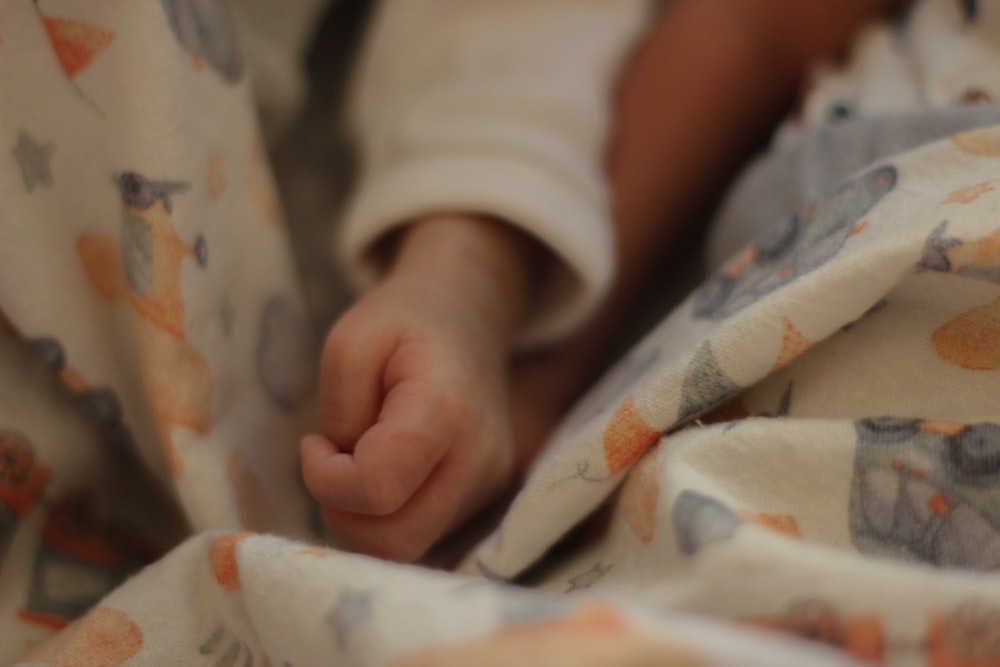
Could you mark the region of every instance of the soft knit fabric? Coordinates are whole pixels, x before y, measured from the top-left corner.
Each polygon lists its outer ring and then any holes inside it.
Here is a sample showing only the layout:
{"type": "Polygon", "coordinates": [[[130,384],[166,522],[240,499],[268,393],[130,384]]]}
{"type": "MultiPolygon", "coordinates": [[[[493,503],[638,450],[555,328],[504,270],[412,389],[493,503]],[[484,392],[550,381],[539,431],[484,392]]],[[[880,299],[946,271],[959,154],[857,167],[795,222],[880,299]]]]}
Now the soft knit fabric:
{"type": "MultiPolygon", "coordinates": [[[[552,437],[496,531],[469,554],[458,574],[400,566],[325,547],[298,476],[295,443],[315,407],[309,384],[316,368],[287,237],[265,159],[247,73],[280,88],[285,50],[268,51],[271,69],[249,63],[234,44],[249,34],[212,0],[7,1],[0,5],[0,587],[0,662],[30,665],[436,665],[853,665],[1000,666],[1000,229],[1000,126],[965,131],[870,164],[787,213],[724,264],[605,377],[552,437]]],[[[899,68],[898,51],[861,49],[873,78],[857,88],[856,109],[905,111],[865,97],[884,90],[927,91],[935,105],[994,98],[1000,4],[920,0],[888,44],[917,53],[899,68]]],[[[374,126],[364,193],[391,182],[408,196],[428,197],[404,148],[425,147],[437,93],[429,78],[413,112],[390,109],[391,122],[358,116],[374,126]]],[[[508,189],[534,186],[513,150],[503,156],[502,215],[548,210],[575,185],[540,204],[508,189]]],[[[258,27],[275,45],[304,38],[313,8],[275,3],[275,24],[258,27]],[[280,12],[304,12],[283,29],[280,12]]],[[[463,16],[465,4],[394,0],[386,7],[406,18],[412,3],[441,10],[442,25],[463,16]]],[[[426,153],[426,165],[453,175],[473,158],[426,153]]],[[[378,35],[392,35],[392,16],[381,15],[364,71],[377,73],[378,35]]],[[[535,13],[543,3],[496,0],[489,11],[535,13]]],[[[278,128],[296,93],[291,87],[268,113],[278,128]]],[[[421,212],[392,208],[378,196],[370,202],[394,221],[421,212]]],[[[819,85],[805,109],[829,108],[831,87],[819,85]]],[[[568,25],[597,6],[582,1],[566,4],[568,25]]],[[[471,22],[448,39],[486,44],[471,22]]],[[[530,133],[501,124],[472,138],[505,128],[512,149],[530,133]]],[[[469,123],[495,121],[492,107],[468,109],[469,123]]],[[[585,124],[553,129],[550,149],[560,142],[585,124]]],[[[438,131],[466,141],[467,126],[457,121],[438,131]]],[[[590,134],[577,148],[583,160],[600,141],[590,134]]],[[[596,20],[585,39],[610,39],[596,20]]],[[[574,222],[588,199],[565,203],[574,222]]],[[[500,44],[527,54],[531,40],[500,44]]],[[[399,26],[433,26],[414,14],[399,26]]],[[[581,163],[565,174],[585,174],[596,165],[581,163]]],[[[379,106],[362,92],[356,108],[379,106]]]]}
{"type": "Polygon", "coordinates": [[[613,268],[613,246],[602,160],[615,74],[643,19],[646,3],[642,0],[422,0],[384,3],[374,19],[371,39],[363,54],[349,117],[359,138],[360,168],[358,191],[346,218],[339,254],[357,285],[369,284],[379,270],[370,252],[387,233],[427,213],[461,211],[481,213],[503,219],[538,239],[557,258],[519,340],[525,345],[554,340],[580,324],[597,304],[608,285],[613,268]]]}

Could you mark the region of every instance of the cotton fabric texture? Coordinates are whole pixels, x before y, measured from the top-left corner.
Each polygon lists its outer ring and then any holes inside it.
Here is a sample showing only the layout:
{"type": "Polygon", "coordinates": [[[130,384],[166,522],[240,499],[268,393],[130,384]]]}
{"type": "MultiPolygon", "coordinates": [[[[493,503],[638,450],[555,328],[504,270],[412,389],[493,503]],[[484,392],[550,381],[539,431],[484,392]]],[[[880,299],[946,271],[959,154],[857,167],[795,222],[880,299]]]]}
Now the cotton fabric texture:
{"type": "MultiPolygon", "coordinates": [[[[309,330],[241,52],[234,44],[260,3],[245,4],[234,18],[199,3],[25,3],[5,3],[0,26],[0,309],[0,662],[30,665],[218,664],[223,665],[675,664],[682,665],[910,665],[984,667],[1000,664],[1000,412],[996,400],[1000,368],[1000,126],[972,123],[874,158],[780,215],[727,259],[603,379],[560,426],[498,528],[453,573],[396,565],[327,547],[298,479],[294,447],[312,412],[309,330]]],[[[1000,96],[991,50],[1000,45],[1000,14],[994,4],[921,0],[902,23],[864,33],[851,67],[819,79],[802,116],[779,136],[777,152],[817,134],[845,95],[870,118],[907,109],[883,109],[876,92],[909,90],[908,104],[946,109],[1000,96]]],[[[393,174],[388,125],[365,134],[378,156],[361,192],[378,192],[379,174],[393,174]]],[[[284,102],[261,103],[268,127],[280,127],[296,92],[292,81],[284,102]]],[[[600,127],[599,82],[590,79],[589,123],[600,127]]],[[[304,35],[310,20],[300,18],[295,30],[274,25],[260,31],[304,35]]],[[[605,251],[561,252],[570,271],[587,272],[569,260],[605,251]]],[[[578,158],[602,140],[571,141],[578,158]]],[[[267,52],[277,73],[284,51],[267,52]]]]}

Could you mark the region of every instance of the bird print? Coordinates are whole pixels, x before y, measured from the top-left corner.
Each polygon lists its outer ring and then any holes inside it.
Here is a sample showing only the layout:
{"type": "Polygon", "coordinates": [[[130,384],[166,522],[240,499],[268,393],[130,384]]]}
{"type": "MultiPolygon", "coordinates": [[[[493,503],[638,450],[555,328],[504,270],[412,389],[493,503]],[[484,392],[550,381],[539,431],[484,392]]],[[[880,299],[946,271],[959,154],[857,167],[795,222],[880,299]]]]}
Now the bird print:
{"type": "Polygon", "coordinates": [[[135,316],[135,338],[139,356],[139,366],[161,445],[164,449],[168,467],[174,476],[182,475],[182,466],[171,443],[173,427],[182,427],[201,434],[208,433],[211,425],[212,376],[203,356],[188,340],[185,331],[185,311],[181,285],[181,273],[185,262],[190,260],[200,267],[207,267],[208,251],[202,236],[189,244],[176,233],[171,218],[173,210],[172,196],[188,188],[183,182],[153,180],[129,170],[117,176],[116,183],[122,202],[122,219],[118,241],[110,235],[89,232],[78,238],[77,247],[86,274],[97,292],[113,302],[126,302],[135,316]]]}

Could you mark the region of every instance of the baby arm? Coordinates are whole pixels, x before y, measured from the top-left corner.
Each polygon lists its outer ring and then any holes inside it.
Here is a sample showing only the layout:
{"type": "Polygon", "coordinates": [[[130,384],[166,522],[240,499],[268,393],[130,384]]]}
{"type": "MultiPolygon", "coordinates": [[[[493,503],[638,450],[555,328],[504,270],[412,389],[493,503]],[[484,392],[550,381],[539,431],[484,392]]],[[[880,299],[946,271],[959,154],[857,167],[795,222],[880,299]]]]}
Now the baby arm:
{"type": "Polygon", "coordinates": [[[558,341],[593,312],[611,277],[612,249],[600,160],[606,130],[608,92],[618,61],[641,22],[644,0],[410,0],[380,3],[358,66],[350,113],[360,162],[359,182],[339,239],[339,251],[352,281],[371,290],[334,326],[321,364],[322,436],[303,441],[303,473],[332,533],[357,549],[399,560],[415,559],[446,531],[493,499],[530,457],[530,451],[513,451],[507,381],[508,356],[515,327],[519,347],[558,341]],[[398,240],[388,273],[373,250],[392,235],[398,240]],[[526,286],[533,274],[530,317],[523,317],[526,286]],[[484,217],[426,215],[444,211],[482,212],[484,217]]]}
{"type": "Polygon", "coordinates": [[[615,123],[607,164],[613,199],[617,265],[610,296],[590,324],[563,345],[521,362],[512,377],[515,424],[519,442],[539,441],[601,368],[624,321],[629,321],[645,286],[677,277],[667,271],[697,240],[695,225],[704,220],[727,182],[755,149],[760,147],[792,104],[810,64],[843,51],[860,24],[899,3],[892,0],[851,0],[843,3],[823,0],[677,0],[665,3],[624,69],[618,88],[615,123]]]}
{"type": "Polygon", "coordinates": [[[399,561],[416,560],[433,542],[506,489],[515,467],[507,398],[507,368],[511,339],[523,316],[538,249],[528,237],[499,221],[469,216],[443,215],[427,218],[401,231],[391,268],[379,284],[364,295],[333,327],[325,342],[321,364],[320,406],[323,435],[310,435],[302,442],[302,465],[306,486],[320,504],[324,521],[330,531],[351,546],[365,552],[399,561]]]}

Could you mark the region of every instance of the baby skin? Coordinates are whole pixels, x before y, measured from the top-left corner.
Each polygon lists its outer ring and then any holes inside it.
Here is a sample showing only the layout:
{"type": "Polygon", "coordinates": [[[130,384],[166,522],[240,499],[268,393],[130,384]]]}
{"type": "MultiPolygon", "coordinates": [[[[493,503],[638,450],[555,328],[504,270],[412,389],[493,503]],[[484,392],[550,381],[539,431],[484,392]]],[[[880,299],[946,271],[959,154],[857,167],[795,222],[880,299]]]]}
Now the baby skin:
{"type": "Polygon", "coordinates": [[[541,252],[532,240],[511,226],[487,218],[457,214],[427,217],[401,231],[386,275],[334,324],[325,342],[321,359],[319,397],[321,434],[306,435],[300,446],[305,487],[319,504],[326,528],[351,548],[395,561],[416,561],[433,544],[505,491],[531,453],[516,451],[508,399],[511,339],[525,315],[532,276],[541,252]]]}

